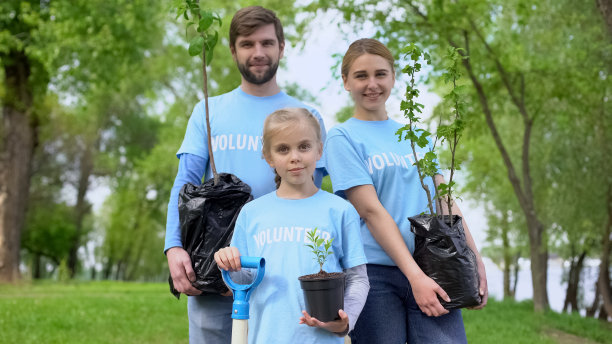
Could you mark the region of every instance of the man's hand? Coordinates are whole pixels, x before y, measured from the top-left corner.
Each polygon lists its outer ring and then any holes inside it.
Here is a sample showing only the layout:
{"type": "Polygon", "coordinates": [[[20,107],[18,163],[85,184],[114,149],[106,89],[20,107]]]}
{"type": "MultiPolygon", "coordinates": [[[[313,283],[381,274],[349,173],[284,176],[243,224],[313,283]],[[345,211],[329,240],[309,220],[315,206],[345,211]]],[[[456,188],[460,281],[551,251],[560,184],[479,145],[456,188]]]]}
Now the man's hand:
{"type": "Polygon", "coordinates": [[[340,319],[338,320],[326,322],[322,322],[315,318],[310,316],[304,309],[302,312],[303,316],[300,319],[299,324],[305,324],[311,327],[318,327],[329,331],[338,334],[347,331],[349,325],[349,321],[348,316],[341,308],[338,312],[340,319]]]}
{"type": "Polygon", "coordinates": [[[196,280],[196,276],[193,270],[189,255],[182,247],[174,247],[169,249],[166,253],[169,268],[175,289],[181,293],[192,296],[201,294],[201,291],[193,287],[191,283],[196,280]]]}
{"type": "Polygon", "coordinates": [[[429,316],[441,316],[450,312],[444,308],[438,300],[437,295],[447,302],[450,302],[450,299],[446,292],[432,279],[424,274],[423,274],[413,282],[411,282],[412,291],[416,302],[422,312],[429,316]]]}

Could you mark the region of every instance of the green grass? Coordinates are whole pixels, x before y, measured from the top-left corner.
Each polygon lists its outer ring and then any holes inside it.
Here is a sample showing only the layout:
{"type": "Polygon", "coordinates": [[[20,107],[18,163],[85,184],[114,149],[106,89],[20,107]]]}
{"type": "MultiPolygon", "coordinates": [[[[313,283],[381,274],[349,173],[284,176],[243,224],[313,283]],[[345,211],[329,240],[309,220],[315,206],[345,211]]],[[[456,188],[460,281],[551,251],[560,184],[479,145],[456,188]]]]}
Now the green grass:
{"type": "MultiPolygon", "coordinates": [[[[169,293],[167,285],[162,283],[89,282],[65,284],[45,282],[13,286],[0,286],[0,343],[157,343],[188,343],[188,329],[185,296],[179,302],[169,293]]],[[[480,311],[462,311],[469,343],[517,344],[524,343],[557,343],[548,334],[550,329],[566,332],[595,342],[612,344],[612,326],[593,319],[585,319],[578,316],[553,313],[533,314],[531,302],[497,302],[491,299],[487,307],[480,311]]]]}
{"type": "Polygon", "coordinates": [[[103,282],[65,284],[47,283],[15,286],[0,286],[0,343],[184,343],[188,343],[188,328],[185,296],[179,302],[169,292],[166,284],[103,282]]]}
{"type": "Polygon", "coordinates": [[[572,315],[549,312],[542,314],[534,314],[532,301],[517,302],[511,301],[497,301],[489,299],[488,305],[481,311],[463,310],[463,315],[467,336],[470,343],[492,343],[496,344],[511,343],[515,344],[558,343],[547,335],[547,330],[552,329],[600,343],[612,343],[612,325],[595,319],[580,317],[577,313],[572,315]]]}

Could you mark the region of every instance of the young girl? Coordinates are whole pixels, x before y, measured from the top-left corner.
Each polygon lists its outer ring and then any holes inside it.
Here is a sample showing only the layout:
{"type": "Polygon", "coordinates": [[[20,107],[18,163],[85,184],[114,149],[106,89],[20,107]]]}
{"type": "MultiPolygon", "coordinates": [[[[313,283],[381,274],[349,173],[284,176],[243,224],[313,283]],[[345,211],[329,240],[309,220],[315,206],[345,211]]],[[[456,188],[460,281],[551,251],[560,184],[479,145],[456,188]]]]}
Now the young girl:
{"type": "MultiPolygon", "coordinates": [[[[354,117],[330,130],[325,146],[326,167],[331,177],[335,193],[345,197],[354,205],[361,217],[361,230],[368,262],[367,266],[370,288],[366,304],[351,336],[352,344],[390,343],[466,343],[466,338],[460,310],[446,311],[438,300],[437,295],[449,302],[447,294],[430,278],[423,273],[410,255],[414,250],[414,238],[407,218],[423,212],[427,209],[427,198],[420,185],[416,167],[410,162],[413,155],[410,144],[404,141],[398,142],[396,132],[402,125],[388,117],[385,105],[395,81],[394,60],[392,55],[384,45],[374,39],[361,39],[351,44],[343,60],[341,72],[345,89],[350,92],[355,104],[354,117]]],[[[468,244],[477,256],[482,302],[477,308],[483,308],[487,299],[486,271],[467,226],[463,221],[468,244]]],[[[437,174],[436,183],[443,182],[443,177],[437,174]]],[[[462,215],[455,205],[452,213],[462,215]]]]}
{"type": "Polygon", "coordinates": [[[261,197],[245,205],[237,218],[231,245],[215,253],[215,259],[221,269],[232,271],[240,270],[240,255],[265,257],[266,261],[265,277],[250,297],[249,343],[343,343],[342,336],[352,329],[365,301],[369,287],[365,267],[366,260],[362,245],[358,214],[350,204],[339,197],[318,189],[312,180],[317,160],[322,156],[322,146],[319,123],[311,113],[302,108],[290,108],[277,111],[268,116],[264,124],[262,151],[265,159],[276,172],[277,190],[261,197]],[[319,272],[319,266],[309,248],[304,245],[308,243],[305,233],[316,227],[318,234],[327,239],[333,238],[332,252],[324,266],[327,272],[346,271],[345,310],[339,310],[340,320],[323,323],[307,314],[298,276],[319,272]]]}

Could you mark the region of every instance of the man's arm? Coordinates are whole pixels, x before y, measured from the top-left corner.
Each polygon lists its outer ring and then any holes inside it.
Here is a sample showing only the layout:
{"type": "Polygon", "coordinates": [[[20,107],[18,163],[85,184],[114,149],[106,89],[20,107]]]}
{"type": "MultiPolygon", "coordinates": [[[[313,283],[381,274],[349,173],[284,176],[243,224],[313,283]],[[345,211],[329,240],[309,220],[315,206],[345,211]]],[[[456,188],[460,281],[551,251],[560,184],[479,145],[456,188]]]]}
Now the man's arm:
{"type": "Polygon", "coordinates": [[[166,230],[165,246],[164,250],[167,257],[170,273],[176,290],[187,295],[198,295],[202,292],[192,286],[190,282],[194,282],[196,277],[192,267],[192,263],[188,254],[183,248],[181,240],[181,233],[179,224],[178,201],[179,192],[183,185],[189,182],[195,185],[199,185],[204,174],[206,166],[206,160],[196,155],[185,153],[180,155],[179,168],[171,192],[168,208],[166,230]]]}

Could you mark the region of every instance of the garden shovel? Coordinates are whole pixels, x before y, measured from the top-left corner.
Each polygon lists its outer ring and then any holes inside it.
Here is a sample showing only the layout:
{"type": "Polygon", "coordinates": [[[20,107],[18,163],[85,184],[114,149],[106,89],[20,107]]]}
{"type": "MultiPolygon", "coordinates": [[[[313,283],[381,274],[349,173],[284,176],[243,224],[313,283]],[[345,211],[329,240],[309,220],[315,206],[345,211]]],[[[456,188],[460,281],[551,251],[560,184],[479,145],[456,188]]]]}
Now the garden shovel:
{"type": "Polygon", "coordinates": [[[249,298],[253,290],[257,287],[264,277],[265,269],[265,259],[261,257],[246,257],[242,256],[240,259],[242,268],[248,268],[257,269],[255,277],[250,284],[237,284],[232,280],[228,271],[222,269],[222,275],[224,280],[233,293],[234,302],[232,308],[232,320],[233,318],[231,344],[247,344],[248,340],[249,298]]]}

